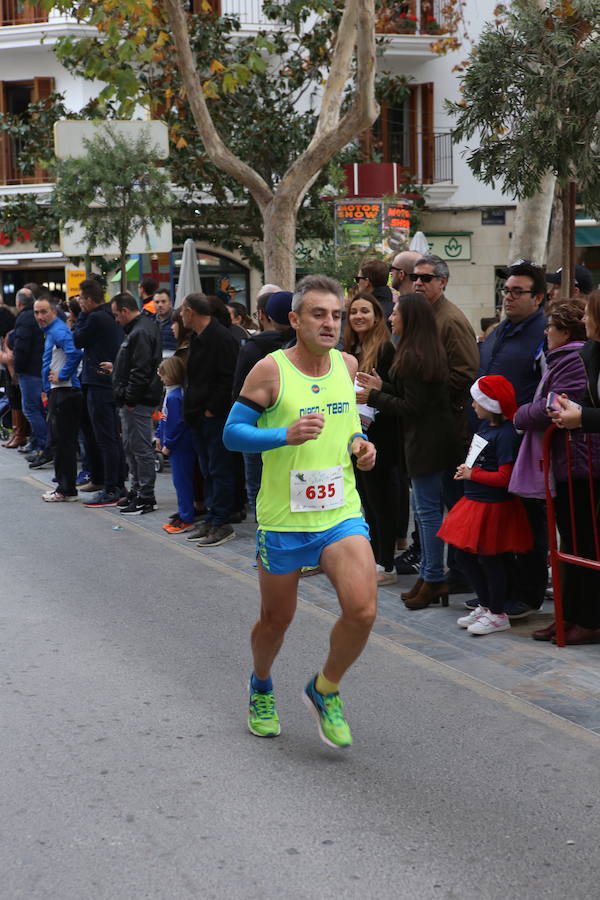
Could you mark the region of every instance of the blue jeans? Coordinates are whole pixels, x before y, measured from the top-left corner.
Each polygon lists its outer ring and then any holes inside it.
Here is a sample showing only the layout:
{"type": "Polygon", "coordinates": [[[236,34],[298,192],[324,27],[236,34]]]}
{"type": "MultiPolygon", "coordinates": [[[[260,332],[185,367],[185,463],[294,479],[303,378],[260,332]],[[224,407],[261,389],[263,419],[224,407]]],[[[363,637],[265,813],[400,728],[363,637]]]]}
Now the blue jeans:
{"type": "Polygon", "coordinates": [[[208,510],[206,520],[215,527],[230,523],[234,504],[235,477],[232,455],[225,447],[222,440],[225,418],[200,415],[191,427],[193,441],[204,480],[204,502],[208,510]]]}
{"type": "Polygon", "coordinates": [[[43,388],[41,376],[26,374],[19,374],[18,379],[21,392],[22,404],[22,410],[30,425],[32,434],[31,439],[34,449],[45,450],[48,438],[47,427],[41,396],[43,388]]]}
{"type": "Polygon", "coordinates": [[[438,472],[430,475],[411,478],[413,494],[413,506],[418,526],[421,545],[421,560],[420,575],[426,582],[440,582],[444,580],[444,542],[436,535],[442,523],[442,486],[443,472],[438,472]]]}

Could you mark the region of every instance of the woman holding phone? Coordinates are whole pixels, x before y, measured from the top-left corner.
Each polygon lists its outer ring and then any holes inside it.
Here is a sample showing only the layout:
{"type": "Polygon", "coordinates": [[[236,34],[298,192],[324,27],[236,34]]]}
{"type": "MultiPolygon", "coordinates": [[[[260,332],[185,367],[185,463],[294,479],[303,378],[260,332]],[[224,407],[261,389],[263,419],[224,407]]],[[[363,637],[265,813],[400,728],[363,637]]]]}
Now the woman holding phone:
{"type": "MultiPolygon", "coordinates": [[[[537,389],[533,401],[520,407],[514,417],[515,428],[525,432],[509,488],[512,492],[525,497],[545,497],[541,466],[543,433],[552,423],[556,407],[562,401],[577,409],[588,388],[588,376],[582,355],[586,336],[585,305],[579,298],[555,302],[550,309],[546,331],[548,346],[547,362],[548,368],[537,389]]],[[[600,610],[596,599],[600,594],[600,574],[584,567],[564,565],[563,570],[563,594],[567,644],[600,643],[600,610]]],[[[580,431],[571,437],[570,452],[578,556],[593,558],[595,553],[588,481],[589,461],[586,440],[580,431]]],[[[555,503],[557,523],[563,551],[572,553],[573,545],[569,497],[567,452],[565,434],[556,433],[552,445],[552,470],[556,487],[555,503]]],[[[593,474],[597,480],[600,475],[600,435],[592,444],[593,474]]],[[[534,640],[550,641],[555,637],[555,622],[532,633],[534,640]]]]}

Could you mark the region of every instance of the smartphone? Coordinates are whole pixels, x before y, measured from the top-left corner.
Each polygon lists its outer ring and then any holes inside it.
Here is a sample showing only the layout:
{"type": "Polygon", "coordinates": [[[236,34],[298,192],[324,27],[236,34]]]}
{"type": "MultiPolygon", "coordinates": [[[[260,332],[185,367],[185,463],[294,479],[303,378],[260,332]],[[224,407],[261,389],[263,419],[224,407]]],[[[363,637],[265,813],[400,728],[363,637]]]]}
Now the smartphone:
{"type": "Polygon", "coordinates": [[[559,396],[556,392],[550,391],[547,397],[546,404],[547,409],[551,411],[561,411],[562,407],[559,401],[559,396]]]}

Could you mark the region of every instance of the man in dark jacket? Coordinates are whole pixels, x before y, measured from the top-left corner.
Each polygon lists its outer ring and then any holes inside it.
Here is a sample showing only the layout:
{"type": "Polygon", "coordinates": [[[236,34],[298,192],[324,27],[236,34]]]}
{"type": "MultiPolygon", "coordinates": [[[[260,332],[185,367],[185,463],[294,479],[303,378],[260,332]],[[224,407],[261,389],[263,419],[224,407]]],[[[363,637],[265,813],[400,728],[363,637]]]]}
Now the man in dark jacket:
{"type": "Polygon", "coordinates": [[[88,427],[83,431],[86,438],[86,454],[93,485],[103,485],[103,489],[98,491],[85,503],[86,507],[115,506],[123,493],[125,474],[125,462],[121,440],[119,423],[110,374],[99,367],[102,362],[114,362],[124,335],[122,328],[115,320],[109,305],[105,303],[103,289],[100,283],[93,279],[87,279],[80,283],[80,300],[82,311],[77,320],[73,332],[75,346],[84,350],[81,382],[84,389],[88,427]]]}
{"type": "MultiPolygon", "coordinates": [[[[529,261],[522,260],[503,271],[507,280],[503,289],[505,318],[480,346],[480,366],[478,376],[493,374],[503,375],[514,385],[518,406],[531,402],[545,365],[544,353],[546,318],[543,309],[546,290],[546,277],[542,269],[529,261]]],[[[547,526],[544,500],[523,499],[534,536],[534,549],[528,553],[516,555],[511,580],[511,604],[507,612],[511,618],[523,617],[542,606],[547,584],[547,526]]]]}
{"type": "MultiPolygon", "coordinates": [[[[264,310],[263,331],[250,337],[240,349],[234,374],[233,395],[234,401],[238,397],[246,377],[257,362],[272,352],[286,346],[295,340],[295,332],[289,321],[293,293],[285,291],[278,291],[268,296],[264,310]]],[[[262,456],[258,453],[243,453],[248,503],[251,512],[255,514],[256,498],[260,487],[262,468],[262,456]]]]}
{"type": "Polygon", "coordinates": [[[154,452],[152,440],[152,413],[159,404],[162,396],[162,384],[156,371],[162,359],[159,329],[154,319],[140,313],[135,298],[126,292],[112,298],[111,306],[114,317],[124,330],[125,336],[113,365],[105,360],[99,368],[113,372],[113,389],[121,420],[123,445],[130,472],[130,489],[126,503],[122,501],[121,512],[125,515],[141,515],[157,509],[154,491],[155,479],[154,452]]]}
{"type": "Polygon", "coordinates": [[[224,426],[232,403],[233,380],[239,345],[229,330],[212,317],[208,300],[201,294],[193,293],[186,296],[181,307],[184,326],[194,331],[187,362],[187,377],[184,395],[184,416],[191,429],[205,484],[205,504],[208,510],[205,522],[199,526],[195,536],[200,537],[199,546],[216,546],[232,539],[235,535],[230,523],[234,501],[235,477],[231,453],[225,448],[222,438],[224,426]]]}
{"type": "Polygon", "coordinates": [[[163,358],[169,357],[173,355],[177,345],[176,339],[171,327],[173,310],[172,302],[168,291],[160,288],[154,294],[153,300],[156,311],[156,321],[159,327],[161,338],[161,345],[163,358]]]}
{"type": "Polygon", "coordinates": [[[41,374],[44,337],[36,322],[33,308],[34,296],[30,290],[22,289],[16,293],[16,306],[18,313],[13,330],[10,336],[9,345],[14,354],[14,366],[21,392],[23,412],[31,427],[31,442],[33,450],[37,452],[38,462],[44,464],[51,461],[51,456],[45,450],[48,438],[45,414],[42,402],[42,381],[41,374]]]}

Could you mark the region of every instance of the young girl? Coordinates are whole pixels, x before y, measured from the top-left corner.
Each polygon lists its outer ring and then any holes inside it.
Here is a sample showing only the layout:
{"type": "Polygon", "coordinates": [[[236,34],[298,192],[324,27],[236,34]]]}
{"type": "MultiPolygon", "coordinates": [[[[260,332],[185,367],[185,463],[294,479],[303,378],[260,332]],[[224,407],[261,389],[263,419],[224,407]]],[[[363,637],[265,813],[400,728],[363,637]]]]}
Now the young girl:
{"type": "Polygon", "coordinates": [[[166,393],[163,406],[163,416],[156,431],[163,455],[170,457],[173,484],[177,495],[178,509],[176,517],[162,526],[166,532],[174,534],[187,531],[194,526],[193,475],[196,458],[190,431],[183,419],[182,409],[183,405],[183,395],[182,386],[185,376],[185,364],[181,358],[174,356],[163,360],[158,369],[158,373],[166,389],[166,393]]]}
{"type": "Polygon", "coordinates": [[[534,544],[526,512],[519,498],[510,496],[507,489],[518,449],[518,437],[511,420],[516,412],[516,400],[513,385],[502,376],[492,375],[480,378],[471,387],[472,404],[481,425],[473,439],[466,461],[457,468],[455,479],[466,481],[464,497],[452,508],[438,533],[442,539],[458,548],[457,563],[475,589],[479,604],[473,612],[458,619],[457,624],[473,635],[485,635],[510,629],[510,622],[504,608],[508,599],[508,581],[507,554],[528,552],[534,544]]]}

